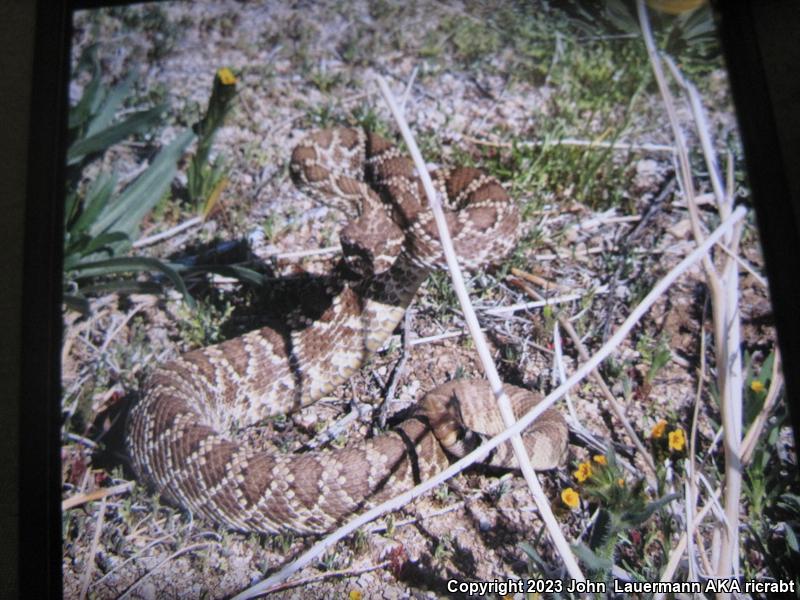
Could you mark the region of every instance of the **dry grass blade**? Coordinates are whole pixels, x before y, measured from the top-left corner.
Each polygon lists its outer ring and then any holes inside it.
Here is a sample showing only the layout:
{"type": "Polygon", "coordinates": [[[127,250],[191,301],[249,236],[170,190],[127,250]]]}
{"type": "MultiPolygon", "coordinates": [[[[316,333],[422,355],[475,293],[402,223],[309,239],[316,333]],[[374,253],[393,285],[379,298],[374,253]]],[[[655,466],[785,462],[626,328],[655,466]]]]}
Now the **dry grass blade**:
{"type": "Polygon", "coordinates": [[[99,546],[99,542],[103,527],[106,505],[106,497],[104,496],[101,501],[96,521],[94,534],[90,550],[86,560],[85,569],[82,580],[81,585],[80,600],[86,598],[94,569],[95,558],[99,546]]]}
{"type": "Polygon", "coordinates": [[[126,493],[132,490],[135,484],[134,482],[129,482],[107,488],[103,488],[87,493],[82,493],[62,501],[61,511],[65,511],[74,508],[85,503],[101,499],[105,500],[108,496],[126,493]]]}
{"type": "Polygon", "coordinates": [[[305,586],[317,582],[336,577],[355,577],[373,571],[385,568],[391,564],[391,560],[387,560],[375,565],[354,569],[346,569],[326,572],[317,576],[301,579],[294,581],[281,583],[263,591],[264,595],[301,586],[305,586]]]}
{"type": "Polygon", "coordinates": [[[132,245],[133,248],[140,248],[155,244],[159,242],[167,239],[191,228],[203,223],[204,218],[200,216],[192,218],[161,233],[136,240],[132,245]]]}
{"type": "MultiPolygon", "coordinates": [[[[496,368],[467,291],[449,232],[446,219],[432,181],[413,135],[401,111],[398,107],[384,79],[378,75],[377,81],[383,95],[390,108],[414,162],[428,199],[437,227],[451,280],[463,312],[469,330],[486,375],[497,401],[505,426],[510,427],[516,422],[510,402],[503,389],[503,385],[496,368]]],[[[520,435],[511,436],[511,444],[523,475],[528,485],[552,540],[570,575],[573,579],[581,581],[585,579],[570,546],[563,534],[531,465],[527,451],[520,435]]]]}
{"type": "MultiPolygon", "coordinates": [[[[569,146],[616,150],[629,152],[632,151],[673,153],[676,149],[672,146],[659,144],[641,144],[618,142],[609,142],[598,140],[585,140],[569,138],[563,138],[552,142],[539,141],[525,142],[516,144],[521,147],[538,147],[547,145],[558,146],[569,146]]],[[[462,138],[466,141],[479,145],[504,148],[511,148],[513,144],[505,142],[500,142],[482,139],[464,135],[462,138]]]]}

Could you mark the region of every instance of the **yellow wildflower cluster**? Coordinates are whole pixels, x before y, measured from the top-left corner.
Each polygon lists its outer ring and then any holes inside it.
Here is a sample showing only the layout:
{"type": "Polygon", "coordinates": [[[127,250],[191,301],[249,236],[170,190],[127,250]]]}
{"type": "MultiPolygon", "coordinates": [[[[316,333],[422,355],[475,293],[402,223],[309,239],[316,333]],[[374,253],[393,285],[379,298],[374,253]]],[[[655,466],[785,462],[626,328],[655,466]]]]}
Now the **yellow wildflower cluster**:
{"type": "Polygon", "coordinates": [[[756,393],[762,393],[765,389],[764,383],[757,379],[756,379],[751,382],[750,387],[751,390],[756,393]]]}
{"type": "Polygon", "coordinates": [[[686,438],[684,433],[682,429],[677,429],[668,433],[668,445],[670,449],[679,452],[683,451],[686,444],[686,438]]]}
{"type": "Polygon", "coordinates": [[[349,599],[350,600],[362,600],[362,596],[363,596],[361,591],[355,589],[350,591],[348,595],[349,599]]]}
{"type": "Polygon", "coordinates": [[[667,425],[667,420],[660,419],[656,424],[651,431],[651,438],[660,439],[664,435],[667,425]]]}
{"type": "Polygon", "coordinates": [[[573,488],[569,487],[562,491],[561,496],[562,501],[565,505],[571,509],[578,508],[580,501],[580,496],[573,488]]]}
{"type": "Polygon", "coordinates": [[[590,462],[583,462],[579,464],[577,471],[572,472],[575,478],[579,483],[585,482],[592,474],[592,468],[590,462]]]}
{"type": "Polygon", "coordinates": [[[607,458],[603,455],[594,455],[593,457],[593,461],[598,464],[604,466],[608,465],[607,464],[607,458]]]}

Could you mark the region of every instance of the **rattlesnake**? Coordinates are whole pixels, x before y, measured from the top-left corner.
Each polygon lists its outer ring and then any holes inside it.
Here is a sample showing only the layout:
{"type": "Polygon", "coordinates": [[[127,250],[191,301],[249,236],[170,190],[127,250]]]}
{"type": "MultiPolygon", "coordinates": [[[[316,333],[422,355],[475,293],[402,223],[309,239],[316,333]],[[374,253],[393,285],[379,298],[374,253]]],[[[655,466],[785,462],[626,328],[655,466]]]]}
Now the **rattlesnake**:
{"type": "MultiPolygon", "coordinates": [[[[313,403],[352,375],[390,336],[429,270],[445,265],[434,224],[411,160],[381,136],[352,129],[328,129],[311,134],[293,150],[291,169],[295,182],[357,214],[340,234],[344,255],[341,277],[328,285],[329,302],[316,317],[297,317],[291,327],[260,329],[222,343],[190,352],[153,370],[144,384],[141,399],[130,412],[127,437],[128,451],[138,477],[173,502],[226,527],[243,531],[317,533],[332,529],[345,518],[409,488],[448,466],[445,450],[463,453],[467,444],[459,418],[478,433],[491,434],[503,429],[488,382],[455,380],[428,392],[417,411],[393,430],[345,448],[295,454],[267,453],[236,442],[233,435],[243,428],[313,403]]],[[[431,174],[443,199],[454,246],[464,267],[473,269],[502,259],[514,246],[519,217],[516,206],[496,180],[476,169],[438,170],[431,174]]],[[[525,434],[535,468],[551,468],[559,462],[566,448],[567,428],[560,414],[548,409],[525,434]]],[[[539,398],[525,389],[505,386],[518,416],[528,410],[539,398]]],[[[509,448],[501,446],[495,457],[496,464],[515,464],[509,448]]]]}

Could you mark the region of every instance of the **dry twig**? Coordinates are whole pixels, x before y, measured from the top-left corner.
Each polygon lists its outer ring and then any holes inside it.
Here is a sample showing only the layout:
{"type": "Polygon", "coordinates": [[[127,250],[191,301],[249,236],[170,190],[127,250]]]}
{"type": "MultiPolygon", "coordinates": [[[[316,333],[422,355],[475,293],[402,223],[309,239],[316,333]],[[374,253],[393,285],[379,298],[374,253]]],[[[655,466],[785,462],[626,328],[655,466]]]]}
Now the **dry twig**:
{"type": "Polygon", "coordinates": [[[92,543],[86,561],[85,570],[82,577],[80,599],[82,600],[86,597],[94,569],[95,558],[99,545],[100,536],[102,532],[106,507],[106,497],[104,496],[101,501],[98,511],[92,543]]]}

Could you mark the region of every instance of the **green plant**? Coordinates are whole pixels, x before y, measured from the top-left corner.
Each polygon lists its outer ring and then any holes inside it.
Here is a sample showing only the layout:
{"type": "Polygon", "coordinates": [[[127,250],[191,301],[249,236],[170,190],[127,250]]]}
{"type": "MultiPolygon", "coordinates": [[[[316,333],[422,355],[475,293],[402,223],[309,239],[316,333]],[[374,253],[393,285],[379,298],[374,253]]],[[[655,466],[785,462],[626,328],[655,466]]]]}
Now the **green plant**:
{"type": "Polygon", "coordinates": [[[450,535],[444,534],[437,542],[434,548],[433,555],[433,559],[440,562],[448,560],[454,554],[453,541],[450,535]]]}
{"type": "MultiPolygon", "coordinates": [[[[767,422],[766,433],[762,435],[745,470],[743,481],[743,492],[748,518],[744,520],[745,530],[743,535],[745,547],[757,549],[761,564],[748,561],[743,565],[747,578],[762,577],[765,566],[774,579],[792,580],[800,587],[796,566],[800,556],[800,487],[797,476],[797,467],[781,448],[785,443],[781,433],[789,424],[788,415],[784,404],[767,422]]],[[[754,402],[760,408],[769,385],[774,357],[774,351],[765,360],[756,378],[751,373],[751,356],[745,355],[747,388],[754,398],[746,398],[745,408],[747,412],[749,402],[754,402]]]]}
{"type": "Polygon", "coordinates": [[[763,406],[769,388],[772,380],[772,373],[775,356],[774,350],[767,357],[763,362],[761,367],[756,374],[753,370],[752,356],[749,352],[745,352],[744,357],[744,416],[743,423],[745,427],[749,426],[755,418],[763,406]]]}
{"type": "MultiPolygon", "coordinates": [[[[667,53],[680,59],[682,63],[682,68],[688,75],[697,75],[707,73],[719,66],[720,54],[712,13],[709,4],[705,3],[701,8],[672,15],[650,10],[649,15],[658,37],[658,45],[667,53]]],[[[622,0],[594,0],[590,2],[571,0],[562,6],[570,16],[570,23],[580,31],[590,36],[596,36],[599,24],[610,32],[634,37],[639,35],[639,25],[635,9],[622,0]]]]}
{"type": "Polygon", "coordinates": [[[448,323],[452,321],[452,310],[458,306],[458,301],[450,283],[447,273],[440,271],[434,271],[429,276],[427,280],[427,288],[431,302],[435,308],[437,315],[437,321],[444,323],[448,323]]]}
{"type": "Polygon", "coordinates": [[[91,78],[77,104],[70,109],[68,126],[70,143],[67,153],[67,186],[65,208],[64,265],[64,302],[71,308],[88,313],[87,293],[103,291],[153,291],[160,288],[152,284],[118,276],[131,273],[159,271],[168,277],[191,304],[191,299],[180,276],[171,265],[153,258],[124,256],[138,234],[141,221],[168,191],[177,169],[177,162],[195,136],[191,131],[183,131],[168,145],[158,152],[147,169],[121,191],[117,192],[117,175],[101,171],[91,183],[81,187],[80,180],[86,166],[95,161],[110,147],[131,136],[148,131],[158,123],[166,106],[160,105],[149,109],[136,111],[121,120],[115,118],[124,101],[130,96],[133,75],[109,90],[102,83],[99,63],[94,48],[89,48],[80,58],[76,72],[89,71],[91,78]]]}
{"type": "Polygon", "coordinates": [[[328,93],[342,83],[343,77],[341,73],[333,73],[327,70],[320,68],[316,68],[308,77],[309,82],[317,88],[321,93],[328,93]]]}
{"type": "Polygon", "coordinates": [[[183,338],[190,347],[202,347],[222,341],[221,326],[232,314],[234,307],[218,295],[217,299],[213,297],[206,302],[198,302],[192,309],[179,308],[180,319],[179,324],[183,338]]]}
{"type": "Polygon", "coordinates": [[[656,341],[645,334],[641,336],[637,342],[636,349],[641,355],[643,363],[647,368],[644,378],[644,387],[649,390],[655,378],[658,374],[671,360],[671,351],[665,339],[661,339],[656,341]]]}
{"type": "Polygon", "coordinates": [[[607,455],[594,455],[591,460],[579,464],[574,476],[581,487],[582,495],[591,503],[597,505],[597,513],[587,540],[574,545],[575,553],[595,580],[607,580],[611,575],[618,538],[624,533],[645,524],[652,516],[673,500],[680,497],[676,494],[667,495],[648,503],[644,493],[644,481],[640,479],[630,485],[626,480],[624,472],[616,459],[616,455],[612,452],[607,455]]]}
{"type": "Polygon", "coordinates": [[[208,215],[211,211],[222,190],[227,183],[225,158],[219,153],[213,162],[209,162],[209,156],[215,135],[229,113],[236,95],[236,77],[228,68],[221,68],[215,75],[211,95],[205,116],[194,127],[198,140],[197,149],[190,162],[187,172],[187,191],[191,200],[196,204],[204,201],[203,214],[208,215]]]}

